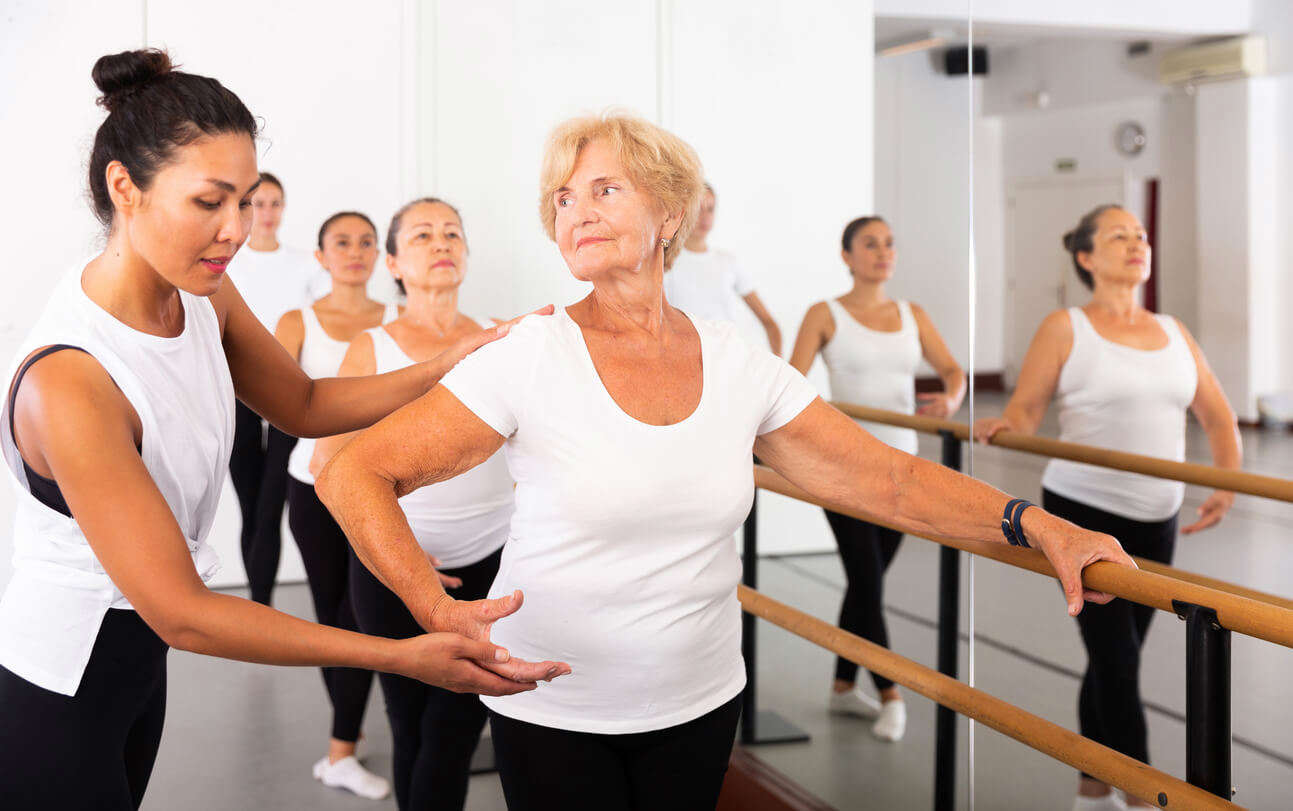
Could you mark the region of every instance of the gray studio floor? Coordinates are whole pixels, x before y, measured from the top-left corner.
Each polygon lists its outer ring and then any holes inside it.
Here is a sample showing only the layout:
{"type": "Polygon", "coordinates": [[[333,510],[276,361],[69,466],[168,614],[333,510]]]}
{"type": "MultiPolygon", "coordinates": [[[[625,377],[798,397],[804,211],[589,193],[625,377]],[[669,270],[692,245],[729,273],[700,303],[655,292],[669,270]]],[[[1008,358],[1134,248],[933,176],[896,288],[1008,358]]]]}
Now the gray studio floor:
{"type": "MultiPolygon", "coordinates": [[[[310,765],[323,753],[329,713],[317,671],[244,665],[175,652],[171,656],[169,716],[145,809],[372,809],[393,807],[323,788],[310,777],[310,765]]],[[[811,743],[759,747],[757,754],[838,809],[930,809],[934,710],[929,700],[909,695],[907,738],[895,745],[874,740],[866,722],[833,718],[823,712],[832,661],[821,649],[765,624],[760,629],[760,702],[810,732],[811,743]]],[[[1076,728],[1076,693],[1085,655],[1052,581],[982,560],[975,566],[977,686],[1064,726],[1076,728]]],[[[1233,770],[1237,802],[1251,808],[1289,808],[1293,771],[1293,651],[1236,635],[1233,641],[1233,770]]],[[[1293,506],[1243,496],[1219,529],[1178,541],[1176,566],[1287,596],[1293,593],[1293,506]]],[[[1076,778],[1069,768],[980,726],[974,736],[976,807],[982,809],[1069,809],[1076,778]]],[[[1184,623],[1165,613],[1155,618],[1144,656],[1142,691],[1148,703],[1153,764],[1180,777],[1184,770],[1184,623]]],[[[887,588],[891,638],[897,652],[930,666],[934,664],[937,551],[933,543],[908,538],[889,573],[887,588]]],[[[761,590],[813,614],[833,621],[842,591],[842,570],[834,554],[762,559],[761,590]]],[[[993,448],[976,449],[976,474],[1022,496],[1036,496],[1044,459],[993,448]]],[[[1293,479],[1293,435],[1244,431],[1247,469],[1293,479]]],[[[389,776],[391,740],[375,685],[361,749],[370,768],[389,776]]],[[[472,778],[468,809],[504,809],[497,778],[490,775],[472,778]]],[[[275,593],[278,608],[310,617],[309,595],[304,585],[286,585],[275,593]]],[[[1208,462],[1206,439],[1192,427],[1190,460],[1208,462]]],[[[997,413],[1000,396],[980,397],[980,413],[997,413]]],[[[1191,513],[1207,491],[1190,488],[1185,510],[1191,513]]],[[[937,459],[936,440],[922,438],[922,455],[937,459]]],[[[964,762],[966,724],[961,724],[960,753],[964,762]]]]}

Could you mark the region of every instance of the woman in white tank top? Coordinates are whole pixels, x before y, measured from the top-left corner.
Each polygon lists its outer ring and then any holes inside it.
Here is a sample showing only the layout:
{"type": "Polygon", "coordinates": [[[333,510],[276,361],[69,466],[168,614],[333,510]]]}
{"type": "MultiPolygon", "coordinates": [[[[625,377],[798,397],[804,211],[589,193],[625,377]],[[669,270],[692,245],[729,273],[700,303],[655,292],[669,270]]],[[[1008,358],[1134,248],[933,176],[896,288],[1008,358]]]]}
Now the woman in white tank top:
{"type": "MultiPolygon", "coordinates": [[[[331,291],[311,305],[284,313],[277,325],[274,335],[310,377],[336,376],[350,340],[366,329],[398,317],[398,307],[370,300],[366,287],[378,257],[377,228],[367,216],[357,212],[340,212],[327,218],[319,229],[315,258],[331,277],[331,291]]],[[[287,492],[289,525],[301,555],[319,624],[351,630],[357,629],[348,597],[349,546],[343,533],[314,493],[310,462],[316,442],[312,439],[303,439],[296,443],[287,462],[287,492]]],[[[314,776],[327,784],[347,789],[362,796],[380,799],[390,793],[387,781],[364,768],[354,755],[372,682],[372,671],[349,668],[323,668],[323,678],[333,713],[328,754],[313,765],[314,776]]]]}
{"type": "MultiPolygon", "coordinates": [[[[965,391],[965,375],[922,307],[890,299],[884,286],[893,276],[896,256],[892,231],[881,217],[856,218],[844,228],[841,255],[853,279],[853,288],[842,297],[817,303],[808,310],[796,341],[790,364],[806,375],[819,352],[827,367],[833,400],[901,412],[944,417],[958,410],[965,391]],[[922,358],[934,368],[943,382],[943,391],[915,394],[915,375],[922,358]],[[917,397],[924,403],[916,409],[917,397]]],[[[889,641],[883,614],[883,576],[895,556],[902,537],[899,532],[827,510],[826,515],[839,548],[847,583],[838,626],[886,647],[889,641]]],[[[897,741],[905,731],[905,706],[894,682],[873,672],[872,677],[880,702],[856,688],[857,665],[838,657],[830,706],[833,712],[877,719],[872,729],[881,740],[897,741]]],[[[917,454],[917,436],[914,430],[859,420],[859,424],[884,443],[910,454],[917,454]]]]}
{"type": "MultiPolygon", "coordinates": [[[[343,376],[382,374],[407,367],[434,356],[461,337],[480,332],[485,326],[458,311],[458,293],[466,272],[468,253],[461,217],[451,204],[427,197],[405,205],[394,215],[387,235],[387,263],[408,303],[399,319],[361,333],[350,344],[340,371],[343,376]]],[[[514,508],[514,486],[500,450],[479,465],[454,478],[418,489],[398,500],[417,541],[457,600],[477,600],[486,597],[496,575],[514,508]]],[[[466,796],[470,763],[486,719],[486,710],[476,696],[430,687],[411,679],[383,674],[380,678],[393,735],[396,797],[400,809],[462,809],[466,796]]],[[[352,556],[350,596],[361,630],[374,635],[402,638],[418,635],[421,628],[402,601],[352,556]]],[[[314,457],[318,469],[350,438],[344,435],[320,440],[314,457]]]]}
{"type": "MultiPolygon", "coordinates": [[[[317,625],[204,586],[220,564],[207,542],[232,446],[234,396],[292,435],[316,436],[360,429],[423,394],[465,354],[506,331],[494,330],[461,341],[437,360],[379,377],[312,380],[282,350],[223,276],[248,233],[251,195],[257,185],[256,120],[237,97],[213,79],[172,70],[167,54],[152,49],[103,56],[92,71],[108,116],[98,130],[88,166],[93,211],[108,232],[104,252],[70,269],[15,357],[0,415],[0,449],[15,492],[14,572],[0,601],[0,790],[6,807],[122,810],[140,807],[162,736],[167,687],[166,653],[170,646],[214,656],[267,664],[385,669],[451,688],[508,695],[534,688],[538,679],[569,671],[562,664],[521,662],[489,642],[441,632],[398,642],[317,625]]],[[[478,606],[500,618],[516,611],[516,600],[503,599],[478,606]]],[[[168,806],[202,805],[203,797],[173,797],[168,806]]]]}
{"type": "MultiPolygon", "coordinates": [[[[1080,280],[1094,291],[1088,305],[1053,312],[1043,321],[1026,356],[1014,392],[1001,417],[978,420],[973,433],[983,442],[1002,430],[1035,433],[1053,396],[1058,396],[1062,440],[1180,461],[1184,459],[1186,409],[1192,411],[1208,435],[1215,466],[1238,469],[1243,456],[1234,412],[1194,339],[1174,317],[1152,314],[1141,305],[1141,287],[1149,275],[1151,250],[1143,227],[1133,213],[1116,206],[1101,206],[1088,213],[1063,240],[1080,280]]],[[[1087,528],[1116,536],[1130,554],[1166,563],[1171,560],[1185,487],[1182,483],[1062,460],[1051,460],[1042,479],[1044,509],[1087,528]]],[[[1078,619],[1088,657],[1078,708],[1082,734],[1141,761],[1149,762],[1144,710],[1139,697],[1139,653],[1155,609],[1118,600],[1083,612],[1078,619]]],[[[1216,490],[1199,506],[1197,520],[1180,531],[1189,534],[1217,524],[1232,505],[1235,494],[1216,490]]],[[[1111,787],[1083,774],[1075,809],[1109,808],[1111,787]]]]}

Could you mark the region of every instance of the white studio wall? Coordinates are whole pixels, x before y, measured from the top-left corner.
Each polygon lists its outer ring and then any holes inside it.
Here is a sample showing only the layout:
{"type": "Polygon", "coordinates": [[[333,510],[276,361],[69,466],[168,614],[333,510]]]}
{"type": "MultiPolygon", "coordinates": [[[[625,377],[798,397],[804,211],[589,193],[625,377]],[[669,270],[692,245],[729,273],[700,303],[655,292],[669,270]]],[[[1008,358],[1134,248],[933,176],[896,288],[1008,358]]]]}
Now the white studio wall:
{"type": "MultiPolygon", "coordinates": [[[[38,313],[60,273],[96,250],[102,236],[82,199],[89,144],[103,114],[95,105],[89,67],[102,54],[146,45],[166,47],[185,69],[218,77],[264,121],[261,166],[279,175],[288,189],[282,240],[300,248],[312,247],[317,223],[334,211],[353,208],[369,214],[382,230],[396,207],[416,195],[440,194],[462,208],[472,255],[463,306],[480,316],[512,314],[547,303],[569,303],[582,295],[539,226],[535,197],[542,139],[553,124],[571,114],[620,105],[672,127],[697,148],[721,194],[715,242],[743,260],[790,343],[807,306],[840,288],[843,279],[834,247],[839,228],[853,215],[871,209],[872,31],[870,4],[817,0],[792,12],[773,1],[686,6],[670,0],[637,0],[602,8],[565,0],[468,4],[411,0],[380,0],[357,10],[336,0],[302,4],[267,4],[233,0],[214,15],[177,0],[83,4],[11,1],[0,44],[0,143],[10,155],[29,156],[14,164],[22,194],[5,198],[6,222],[20,223],[25,237],[12,243],[9,294],[0,298],[0,347],[7,359],[38,313]],[[33,50],[58,40],[60,57],[52,62],[33,50]],[[40,83],[25,82],[31,64],[43,64],[40,83]]],[[[763,551],[833,548],[820,512],[802,505],[766,503],[763,551]]],[[[217,585],[243,583],[236,502],[228,486],[211,539],[225,563],[217,585]]],[[[285,533],[280,579],[302,576],[294,544],[285,533]]],[[[0,585],[8,579],[11,551],[8,531],[0,533],[0,585]]],[[[13,501],[7,486],[0,495],[0,521],[8,523],[13,501]]]]}
{"type": "MultiPolygon", "coordinates": [[[[67,0],[49,3],[34,0],[7,4],[0,34],[0,146],[8,157],[7,170],[11,193],[0,198],[0,216],[9,227],[4,292],[0,297],[0,356],[5,370],[59,278],[102,247],[101,230],[86,201],[86,164],[95,131],[104,114],[94,103],[97,91],[90,79],[91,62],[101,53],[138,47],[143,39],[139,3],[122,0],[85,5],[67,0]],[[40,65],[40,82],[26,81],[34,65],[40,65]],[[49,58],[49,43],[59,42],[59,58],[49,58]]],[[[13,493],[7,481],[0,489],[0,584],[7,583],[11,572],[13,493]]]]}

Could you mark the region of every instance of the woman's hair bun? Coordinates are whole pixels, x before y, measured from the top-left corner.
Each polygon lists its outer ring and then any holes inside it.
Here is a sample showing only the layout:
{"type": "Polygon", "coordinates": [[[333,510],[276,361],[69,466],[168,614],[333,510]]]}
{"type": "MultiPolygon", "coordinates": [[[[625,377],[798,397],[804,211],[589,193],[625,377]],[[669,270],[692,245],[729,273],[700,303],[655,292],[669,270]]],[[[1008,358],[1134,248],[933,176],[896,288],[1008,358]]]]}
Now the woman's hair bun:
{"type": "Polygon", "coordinates": [[[1076,231],[1068,231],[1062,237],[1062,244],[1065,250],[1070,253],[1073,253],[1075,249],[1076,235],[1076,231]]]}
{"type": "Polygon", "coordinates": [[[150,82],[171,72],[173,67],[169,55],[164,51],[157,49],[142,49],[101,56],[92,67],[92,79],[103,95],[97,100],[99,104],[111,113],[121,101],[150,82]]]}

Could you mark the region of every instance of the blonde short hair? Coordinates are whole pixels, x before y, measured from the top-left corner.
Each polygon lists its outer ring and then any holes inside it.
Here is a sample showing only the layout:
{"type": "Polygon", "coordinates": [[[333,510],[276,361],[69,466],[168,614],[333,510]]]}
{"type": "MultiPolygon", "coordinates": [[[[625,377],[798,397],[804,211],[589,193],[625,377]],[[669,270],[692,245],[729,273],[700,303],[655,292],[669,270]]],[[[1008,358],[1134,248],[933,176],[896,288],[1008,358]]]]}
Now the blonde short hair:
{"type": "Polygon", "coordinates": [[[540,177],[539,213],[549,239],[556,240],[554,193],[569,180],[582,149],[592,141],[604,139],[611,145],[632,182],[654,197],[669,212],[683,212],[680,227],[665,250],[664,261],[666,266],[671,265],[696,222],[705,185],[701,163],[694,149],[676,135],[641,118],[617,111],[608,111],[600,115],[573,118],[557,126],[550,135],[544,153],[540,177]]]}

